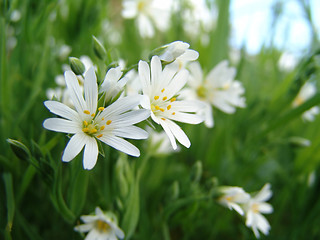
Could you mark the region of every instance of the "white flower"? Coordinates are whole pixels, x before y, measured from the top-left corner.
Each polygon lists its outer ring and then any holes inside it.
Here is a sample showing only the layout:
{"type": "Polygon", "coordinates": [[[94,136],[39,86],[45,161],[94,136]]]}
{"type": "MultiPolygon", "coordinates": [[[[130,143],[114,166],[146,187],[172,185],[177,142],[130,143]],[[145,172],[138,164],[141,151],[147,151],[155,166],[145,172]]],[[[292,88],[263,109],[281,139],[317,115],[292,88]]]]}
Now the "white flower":
{"type": "Polygon", "coordinates": [[[245,99],[242,95],[245,91],[241,83],[241,82],[234,80],[236,72],[236,68],[228,67],[228,61],[223,61],[214,68],[204,77],[200,64],[198,62],[194,62],[189,65],[190,73],[189,84],[190,88],[186,90],[183,94],[184,97],[188,99],[197,99],[206,103],[206,107],[199,114],[203,115],[205,119],[205,123],[207,127],[213,127],[214,123],[211,106],[212,105],[224,112],[230,114],[234,113],[237,107],[245,107],[245,99]]]}
{"type": "Polygon", "coordinates": [[[158,56],[154,56],[151,61],[151,70],[146,62],[140,60],[138,70],[140,79],[144,96],[145,96],[144,100],[141,104],[143,108],[150,110],[152,120],[158,124],[160,124],[170,139],[173,149],[177,149],[176,139],[183,145],[190,148],[190,142],[187,136],[177,124],[171,120],[193,124],[197,124],[203,121],[202,117],[192,113],[198,111],[203,105],[193,101],[176,101],[176,97],[181,89],[186,83],[188,76],[188,70],[182,70],[178,72],[172,68],[166,67],[162,70],[161,62],[158,56]]]}
{"type": "MultiPolygon", "coordinates": [[[[299,92],[294,100],[292,104],[294,108],[295,107],[298,107],[316,94],[317,90],[314,82],[306,82],[301,88],[299,92]]],[[[304,112],[302,116],[303,120],[308,121],[314,121],[315,116],[319,114],[320,110],[319,106],[315,106],[304,112]]]]}
{"type": "Polygon", "coordinates": [[[62,161],[69,162],[78,155],[80,151],[84,148],[83,165],[85,169],[92,169],[96,163],[98,155],[98,145],[96,140],[99,140],[112,147],[127,154],[134,156],[139,156],[140,152],[136,147],[122,138],[139,139],[144,139],[148,136],[147,132],[133,125],[146,119],[150,114],[145,110],[129,111],[140,104],[141,96],[135,96],[122,98],[105,108],[97,106],[98,98],[98,87],[94,70],[91,68],[85,73],[84,88],[84,99],[81,91],[77,77],[72,71],[67,71],[65,75],[67,87],[76,111],[70,108],[64,104],[56,101],[47,101],[43,104],[53,113],[63,118],[49,118],[44,121],[43,126],[49,130],[73,134],[65,149],[62,157],[62,161]]]}
{"type": "Polygon", "coordinates": [[[99,93],[105,93],[105,101],[106,103],[111,102],[117,99],[122,92],[126,83],[127,83],[128,79],[128,78],[125,77],[121,78],[122,74],[121,67],[119,66],[115,68],[111,68],[107,73],[99,91],[99,93]]]}
{"type": "Polygon", "coordinates": [[[171,6],[170,1],[163,4],[162,0],[123,0],[123,7],[122,16],[125,18],[136,18],[137,23],[140,35],[144,38],[148,38],[153,37],[155,33],[154,29],[153,22],[157,28],[161,31],[165,31],[168,27],[170,22],[170,10],[171,6]]]}
{"type": "Polygon", "coordinates": [[[256,237],[259,238],[260,236],[259,231],[261,231],[264,235],[268,234],[270,229],[270,225],[266,218],[260,213],[268,214],[273,212],[273,207],[268,203],[266,203],[267,199],[268,201],[272,195],[272,192],[270,188],[271,187],[269,183],[268,183],[264,185],[264,187],[256,195],[249,200],[245,207],[246,217],[246,225],[247,227],[251,227],[256,237]]]}
{"type": "Polygon", "coordinates": [[[79,232],[89,232],[86,237],[85,240],[112,240],[123,239],[125,235],[124,234],[122,230],[117,226],[117,220],[115,216],[110,212],[105,213],[98,207],[96,207],[95,211],[95,215],[85,215],[81,216],[81,220],[85,223],[75,227],[75,230],[79,232]]]}
{"type": "Polygon", "coordinates": [[[220,187],[219,190],[222,194],[222,195],[223,196],[219,197],[218,202],[224,206],[229,208],[230,210],[234,209],[236,211],[241,215],[242,215],[245,213],[239,204],[243,204],[248,202],[250,198],[250,195],[243,190],[242,188],[238,187],[220,187]]]}
{"type": "Polygon", "coordinates": [[[164,61],[165,62],[173,62],[169,65],[178,65],[179,69],[181,69],[190,61],[194,61],[198,59],[199,55],[200,54],[196,51],[188,48],[191,46],[188,43],[180,41],[176,41],[169,44],[163,46],[162,48],[165,49],[163,53],[159,56],[160,60],[164,61]]]}

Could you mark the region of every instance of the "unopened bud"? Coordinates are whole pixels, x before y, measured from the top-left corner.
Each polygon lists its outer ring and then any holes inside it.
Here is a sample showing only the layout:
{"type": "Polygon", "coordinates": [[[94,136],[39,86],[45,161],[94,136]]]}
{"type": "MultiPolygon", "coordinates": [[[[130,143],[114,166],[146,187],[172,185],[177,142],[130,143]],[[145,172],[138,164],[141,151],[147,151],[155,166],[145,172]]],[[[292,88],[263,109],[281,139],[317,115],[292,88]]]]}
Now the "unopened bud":
{"type": "Polygon", "coordinates": [[[22,143],[16,140],[12,139],[7,139],[8,144],[9,143],[12,150],[17,157],[22,160],[28,160],[31,155],[29,149],[22,143]]]}
{"type": "Polygon", "coordinates": [[[100,42],[94,35],[93,37],[93,49],[95,54],[99,59],[104,60],[106,56],[107,52],[106,50],[100,42]]]}
{"type": "Polygon", "coordinates": [[[69,57],[69,63],[72,70],[76,75],[82,75],[85,71],[85,65],[77,58],[73,57],[69,57]]]}

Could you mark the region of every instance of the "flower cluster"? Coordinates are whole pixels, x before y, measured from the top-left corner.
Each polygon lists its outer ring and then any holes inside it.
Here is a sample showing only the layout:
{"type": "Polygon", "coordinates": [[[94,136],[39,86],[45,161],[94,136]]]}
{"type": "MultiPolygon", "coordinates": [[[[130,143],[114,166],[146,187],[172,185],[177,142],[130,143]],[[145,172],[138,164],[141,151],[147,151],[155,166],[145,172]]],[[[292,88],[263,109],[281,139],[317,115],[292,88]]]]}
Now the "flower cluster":
{"type": "Polygon", "coordinates": [[[273,207],[268,203],[265,202],[270,199],[272,195],[271,186],[268,182],[258,193],[252,196],[239,187],[220,187],[220,196],[217,201],[222,205],[236,211],[241,215],[245,215],[246,219],[246,226],[251,227],[256,237],[259,238],[260,236],[259,231],[266,235],[268,234],[270,229],[270,225],[265,217],[260,213],[268,214],[273,212],[273,207]]]}

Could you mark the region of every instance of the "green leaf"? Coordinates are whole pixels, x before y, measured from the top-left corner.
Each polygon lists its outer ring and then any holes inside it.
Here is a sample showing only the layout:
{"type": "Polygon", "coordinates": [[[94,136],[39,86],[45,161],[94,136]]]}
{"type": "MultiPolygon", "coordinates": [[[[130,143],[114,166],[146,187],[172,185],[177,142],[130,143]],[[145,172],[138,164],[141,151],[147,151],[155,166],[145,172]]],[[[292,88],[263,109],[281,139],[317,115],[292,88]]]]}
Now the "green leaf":
{"type": "Polygon", "coordinates": [[[6,239],[11,239],[11,230],[12,228],[15,211],[15,204],[13,186],[13,182],[11,173],[4,173],[3,176],[5,188],[6,196],[7,217],[7,223],[5,231],[6,233],[6,239]]]}

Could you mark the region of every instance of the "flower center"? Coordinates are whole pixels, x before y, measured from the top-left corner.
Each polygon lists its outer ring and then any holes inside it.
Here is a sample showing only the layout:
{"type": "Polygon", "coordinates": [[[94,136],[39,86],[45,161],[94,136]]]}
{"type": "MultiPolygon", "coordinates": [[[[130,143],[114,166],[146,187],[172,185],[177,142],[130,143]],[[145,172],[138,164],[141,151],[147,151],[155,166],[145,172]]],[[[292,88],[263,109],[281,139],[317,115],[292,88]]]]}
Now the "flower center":
{"type": "MultiPolygon", "coordinates": [[[[155,97],[151,100],[151,108],[152,112],[156,115],[163,113],[166,111],[169,111],[172,107],[171,103],[177,100],[176,99],[176,98],[167,99],[169,98],[165,95],[161,94],[160,95],[153,96],[155,97]]],[[[165,91],[164,87],[161,91],[161,93],[162,93],[165,91]]],[[[170,113],[173,115],[175,115],[175,112],[170,113]]]]}
{"type": "Polygon", "coordinates": [[[96,229],[97,227],[98,231],[103,232],[109,232],[111,230],[111,226],[107,223],[101,220],[97,220],[96,223],[96,229]]]}
{"type": "Polygon", "coordinates": [[[146,4],[147,3],[143,1],[139,1],[137,6],[138,12],[143,12],[145,8],[146,4]]]}
{"type": "Polygon", "coordinates": [[[92,118],[90,122],[87,122],[85,119],[83,122],[83,126],[82,131],[88,135],[92,137],[96,137],[99,138],[103,136],[102,132],[101,134],[100,132],[104,130],[106,126],[109,126],[112,122],[111,120],[107,120],[106,123],[104,118],[99,118],[98,122],[94,120],[96,120],[96,119],[104,109],[103,107],[99,107],[97,117],[94,112],[91,115],[90,111],[86,110],[84,110],[84,113],[91,116],[92,118]]]}
{"type": "Polygon", "coordinates": [[[251,207],[251,210],[255,213],[259,213],[259,204],[255,203],[253,203],[251,207]]]}
{"type": "Polygon", "coordinates": [[[196,92],[200,99],[206,99],[208,92],[207,88],[205,86],[201,85],[201,86],[197,88],[196,92]]]}

